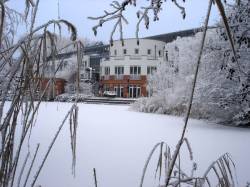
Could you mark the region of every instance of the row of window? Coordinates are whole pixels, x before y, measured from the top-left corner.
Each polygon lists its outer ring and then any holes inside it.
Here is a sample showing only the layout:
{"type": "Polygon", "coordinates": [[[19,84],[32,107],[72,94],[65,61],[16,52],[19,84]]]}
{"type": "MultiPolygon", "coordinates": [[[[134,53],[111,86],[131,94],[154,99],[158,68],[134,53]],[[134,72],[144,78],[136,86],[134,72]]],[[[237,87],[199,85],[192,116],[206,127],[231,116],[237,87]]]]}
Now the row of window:
{"type": "MultiPolygon", "coordinates": [[[[141,66],[130,66],[130,74],[133,75],[140,75],[141,73],[141,66]]],[[[123,75],[124,73],[124,66],[115,66],[115,75],[123,75]]],[[[147,74],[152,74],[158,69],[154,66],[148,66],[147,69],[147,74]]],[[[104,75],[110,75],[110,68],[111,67],[108,66],[104,67],[104,75]]]]}
{"type": "MultiPolygon", "coordinates": [[[[153,54],[151,49],[147,49],[147,55],[152,55],[153,54]]],[[[139,54],[139,49],[137,48],[134,49],[134,54],[137,54],[135,55],[139,54]]],[[[123,55],[127,55],[127,49],[123,49],[123,55]]],[[[158,50],[158,54],[161,58],[162,54],[162,50],[158,50]]],[[[117,51],[115,48],[114,52],[114,56],[117,56],[117,51]]],[[[156,56],[156,53],[155,54],[156,56]]]]}

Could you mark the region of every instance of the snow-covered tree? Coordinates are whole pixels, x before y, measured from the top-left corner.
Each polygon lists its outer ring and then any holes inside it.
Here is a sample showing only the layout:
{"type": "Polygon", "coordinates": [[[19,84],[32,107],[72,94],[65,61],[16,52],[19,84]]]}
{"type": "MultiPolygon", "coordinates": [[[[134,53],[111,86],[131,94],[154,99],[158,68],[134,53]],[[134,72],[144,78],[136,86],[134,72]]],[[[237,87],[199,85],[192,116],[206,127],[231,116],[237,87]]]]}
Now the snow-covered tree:
{"type": "Polygon", "coordinates": [[[174,41],[166,45],[166,49],[168,54],[168,61],[159,65],[156,72],[152,75],[148,77],[148,90],[151,90],[152,96],[148,101],[147,106],[143,109],[143,106],[141,109],[145,111],[150,112],[169,113],[167,114],[183,115],[185,112],[187,103],[192,81],[195,63],[197,56],[199,48],[199,44],[201,37],[201,33],[196,34],[198,35],[182,38],[179,37],[174,41]],[[152,100],[157,101],[152,103],[152,100]]]}
{"type": "MultiPolygon", "coordinates": [[[[250,37],[249,33],[250,15],[249,1],[242,1],[242,5],[231,5],[227,10],[230,25],[235,38],[236,60],[228,41],[226,33],[219,23],[219,28],[209,29],[205,43],[205,47],[200,68],[193,102],[192,113],[192,117],[211,119],[227,125],[249,125],[250,121],[249,92],[250,76],[250,66],[249,62],[250,56],[250,37]]],[[[147,101],[139,103],[144,106],[137,107],[142,111],[167,113],[174,114],[182,114],[186,109],[187,100],[192,81],[194,74],[195,63],[197,58],[199,43],[201,39],[201,32],[192,37],[178,38],[172,43],[167,44],[166,50],[168,50],[169,62],[161,65],[156,73],[148,79],[149,89],[153,90],[153,96],[147,101]]]]}
{"type": "Polygon", "coordinates": [[[244,121],[249,125],[250,123],[250,65],[249,61],[250,57],[250,0],[242,0],[240,5],[232,4],[227,6],[227,14],[230,27],[232,32],[234,36],[234,41],[236,48],[235,56],[232,50],[227,48],[225,44],[228,40],[228,37],[225,33],[224,29],[220,29],[219,33],[221,37],[220,41],[224,41],[224,42],[221,48],[224,53],[223,56],[223,63],[220,68],[227,74],[227,78],[236,84],[235,91],[228,95],[225,99],[224,104],[227,107],[232,107],[238,104],[239,115],[235,116],[235,120],[244,121]]]}
{"type": "Polygon", "coordinates": [[[226,12],[228,17],[229,25],[234,36],[235,50],[236,48],[235,55],[229,44],[228,37],[221,23],[218,24],[219,28],[216,33],[214,33],[210,41],[207,45],[204,53],[203,62],[203,68],[201,68],[200,79],[197,93],[203,106],[203,110],[211,116],[214,116],[220,119],[226,124],[241,125],[250,125],[250,106],[249,102],[250,96],[249,92],[250,76],[250,66],[249,62],[250,56],[250,34],[249,30],[250,22],[250,2],[246,0],[242,0],[240,5],[227,5],[227,10],[226,12]]]}

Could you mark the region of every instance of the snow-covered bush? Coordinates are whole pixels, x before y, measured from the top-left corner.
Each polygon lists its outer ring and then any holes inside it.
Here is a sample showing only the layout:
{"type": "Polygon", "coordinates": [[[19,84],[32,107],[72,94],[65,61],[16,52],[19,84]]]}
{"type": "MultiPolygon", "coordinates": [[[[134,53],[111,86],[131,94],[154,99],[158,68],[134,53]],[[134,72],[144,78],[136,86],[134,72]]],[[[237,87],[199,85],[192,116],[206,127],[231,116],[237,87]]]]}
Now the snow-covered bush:
{"type": "Polygon", "coordinates": [[[85,100],[86,98],[94,96],[92,95],[84,94],[82,93],[78,94],[74,94],[64,93],[65,94],[58,95],[55,99],[55,101],[64,102],[72,102],[76,101],[76,100],[80,102],[85,100]]]}
{"type": "Polygon", "coordinates": [[[93,95],[93,84],[89,82],[89,83],[84,82],[80,82],[79,84],[79,88],[78,87],[76,84],[77,83],[67,83],[65,87],[65,93],[74,94],[76,93],[78,89],[79,89],[79,92],[79,93],[87,95],[93,95]]]}

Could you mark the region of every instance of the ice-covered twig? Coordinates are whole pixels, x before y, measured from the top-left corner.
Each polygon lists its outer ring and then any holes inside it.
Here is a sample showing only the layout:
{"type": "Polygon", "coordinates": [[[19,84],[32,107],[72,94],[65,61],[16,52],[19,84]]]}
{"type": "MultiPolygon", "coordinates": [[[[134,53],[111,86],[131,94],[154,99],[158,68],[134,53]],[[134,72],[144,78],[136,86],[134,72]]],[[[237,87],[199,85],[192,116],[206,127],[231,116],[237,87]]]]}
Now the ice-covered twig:
{"type": "MultiPolygon", "coordinates": [[[[92,28],[93,31],[96,36],[97,34],[97,30],[98,28],[103,26],[104,23],[115,20],[116,21],[113,27],[110,37],[110,42],[112,46],[113,42],[113,38],[114,34],[118,29],[119,27],[120,39],[123,45],[123,23],[128,24],[127,20],[124,16],[125,10],[128,5],[132,5],[136,6],[136,0],[124,0],[121,4],[117,1],[113,1],[110,5],[114,10],[109,12],[105,10],[103,16],[93,17],[87,17],[92,20],[99,21],[99,23],[92,28]]],[[[147,14],[151,11],[153,12],[153,20],[158,22],[159,18],[159,14],[162,9],[162,4],[167,1],[165,0],[149,0],[149,5],[145,7],[141,7],[141,8],[142,9],[137,12],[137,16],[139,19],[136,28],[136,37],[138,41],[139,35],[139,31],[140,25],[143,19],[145,22],[145,27],[148,28],[149,26],[149,17],[151,17],[147,14]]],[[[181,6],[180,6],[177,0],[172,0],[176,7],[180,9],[183,16],[184,19],[186,15],[185,8],[181,6]]]]}

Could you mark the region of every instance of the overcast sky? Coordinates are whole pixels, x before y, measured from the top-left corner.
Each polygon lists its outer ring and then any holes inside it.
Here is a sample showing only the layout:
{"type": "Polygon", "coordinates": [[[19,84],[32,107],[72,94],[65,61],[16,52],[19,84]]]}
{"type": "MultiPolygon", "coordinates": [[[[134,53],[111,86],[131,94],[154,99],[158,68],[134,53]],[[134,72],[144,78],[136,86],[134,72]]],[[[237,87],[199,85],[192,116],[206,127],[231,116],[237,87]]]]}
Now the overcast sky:
{"type": "MultiPolygon", "coordinates": [[[[97,37],[95,37],[91,29],[97,22],[87,19],[88,16],[96,16],[103,15],[103,10],[110,10],[110,5],[111,0],[59,0],[59,4],[60,16],[62,19],[66,19],[73,23],[77,27],[78,31],[80,37],[84,38],[84,37],[88,38],[92,40],[100,40],[108,43],[109,39],[110,33],[112,29],[112,23],[106,24],[99,31],[97,37]]],[[[180,4],[185,6],[187,14],[186,18],[187,19],[183,20],[179,9],[172,4],[171,0],[167,0],[163,7],[163,10],[160,15],[160,21],[156,22],[151,22],[149,30],[144,29],[144,25],[141,26],[140,36],[142,37],[165,33],[194,28],[202,26],[206,12],[208,4],[208,0],[186,0],[186,4],[181,0],[179,0],[180,4]]],[[[36,26],[42,24],[49,20],[58,18],[58,0],[40,0],[38,15],[36,22],[36,26]]],[[[138,5],[136,8],[132,6],[128,8],[126,16],[130,24],[126,26],[124,32],[124,36],[127,38],[131,38],[135,37],[135,27],[137,19],[136,16],[136,11],[144,4],[139,4],[144,2],[149,3],[145,0],[138,0],[138,5]]],[[[11,0],[9,4],[11,7],[20,11],[23,11],[24,7],[24,0],[11,0]]],[[[212,10],[212,14],[210,22],[210,25],[214,23],[219,20],[218,12],[215,5],[212,10]]],[[[19,28],[20,33],[23,29],[19,28]]],[[[123,0],[117,0],[120,2],[123,0]]],[[[115,39],[118,37],[115,35],[115,39]]]]}

